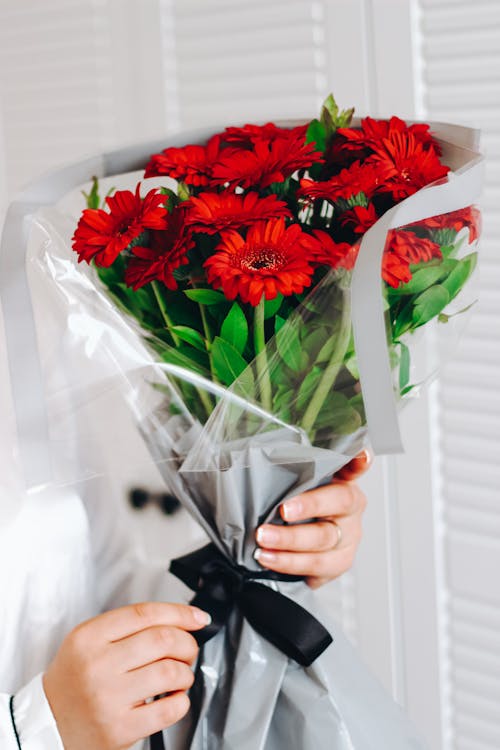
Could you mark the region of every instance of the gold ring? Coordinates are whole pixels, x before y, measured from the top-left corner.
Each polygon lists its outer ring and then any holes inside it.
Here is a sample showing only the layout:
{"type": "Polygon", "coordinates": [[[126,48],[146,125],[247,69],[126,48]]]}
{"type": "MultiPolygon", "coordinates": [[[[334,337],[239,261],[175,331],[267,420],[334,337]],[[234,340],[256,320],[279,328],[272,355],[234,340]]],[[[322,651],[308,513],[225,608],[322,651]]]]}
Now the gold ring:
{"type": "Polygon", "coordinates": [[[342,540],[342,530],[340,526],[333,520],[328,521],[333,525],[334,525],[337,531],[337,540],[332,549],[336,549],[340,544],[342,540]]]}

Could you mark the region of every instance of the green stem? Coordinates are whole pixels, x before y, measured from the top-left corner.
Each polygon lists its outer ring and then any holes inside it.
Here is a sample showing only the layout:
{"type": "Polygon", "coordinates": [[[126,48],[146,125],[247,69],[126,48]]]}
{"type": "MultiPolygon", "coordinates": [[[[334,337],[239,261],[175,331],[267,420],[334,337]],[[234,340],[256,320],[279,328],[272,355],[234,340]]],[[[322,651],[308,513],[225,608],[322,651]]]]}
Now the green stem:
{"type": "Polygon", "coordinates": [[[165,301],[162,294],[158,281],[153,281],[151,285],[161,313],[166,326],[175,346],[179,345],[180,341],[178,337],[171,329],[174,324],[173,323],[169,315],[167,310],[165,301]]]}
{"type": "Polygon", "coordinates": [[[199,303],[200,313],[201,318],[204,332],[207,345],[207,350],[210,351],[212,342],[211,333],[205,309],[202,303],[199,303]]]}
{"type": "MultiPolygon", "coordinates": [[[[179,338],[171,329],[174,324],[173,323],[168,313],[164,299],[160,288],[158,282],[152,281],[152,287],[163,318],[175,346],[179,346],[180,342],[179,338]]],[[[213,405],[210,396],[204,389],[196,387],[196,391],[198,392],[200,399],[206,412],[207,417],[209,417],[213,409],[213,405]]]]}
{"type": "Polygon", "coordinates": [[[348,349],[351,335],[351,326],[344,321],[340,330],[329,362],[324,372],[304,414],[301,425],[304,430],[307,434],[311,435],[314,425],[324,403],[334,384],[340,370],[343,365],[346,353],[348,349]]]}
{"type": "Polygon", "coordinates": [[[256,366],[259,384],[260,384],[262,405],[266,411],[271,412],[272,408],[272,392],[265,347],[264,310],[265,299],[263,295],[259,303],[254,310],[254,345],[256,357],[256,366]]]}
{"type": "MultiPolygon", "coordinates": [[[[211,352],[212,338],[210,328],[207,317],[205,308],[202,303],[198,303],[203,329],[205,336],[207,352],[208,356],[211,375],[213,380],[217,383],[217,380],[214,369],[213,365],[211,352]]],[[[196,288],[194,284],[192,285],[196,288]]]]}
{"type": "Polygon", "coordinates": [[[209,393],[202,388],[195,387],[200,397],[202,403],[206,412],[207,418],[210,416],[213,410],[213,405],[209,393]]]}

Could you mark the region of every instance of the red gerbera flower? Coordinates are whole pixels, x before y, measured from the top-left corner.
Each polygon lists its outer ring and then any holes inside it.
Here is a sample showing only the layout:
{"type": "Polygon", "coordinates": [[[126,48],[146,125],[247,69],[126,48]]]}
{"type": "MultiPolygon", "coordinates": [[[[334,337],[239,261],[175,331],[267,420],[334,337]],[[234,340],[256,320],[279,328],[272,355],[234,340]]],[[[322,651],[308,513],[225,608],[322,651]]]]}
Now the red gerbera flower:
{"type": "Polygon", "coordinates": [[[221,234],[221,241],[216,253],[207,260],[204,265],[207,269],[207,279],[216,289],[221,288],[228,299],[233,300],[238,294],[243,301],[257,307],[263,295],[267,299],[273,299],[280,293],[286,296],[301,292],[312,283],[313,267],[310,259],[318,243],[312,236],[305,233],[297,223],[285,228],[284,219],[280,218],[254,224],[247,231],[246,238],[237,232],[230,230],[221,234]]]}
{"type": "Polygon", "coordinates": [[[320,265],[325,265],[334,268],[341,267],[349,270],[353,268],[356,258],[358,250],[358,246],[343,242],[336,243],[328,233],[322,230],[313,230],[313,234],[318,243],[317,247],[313,250],[314,258],[314,262],[320,265]]]}
{"type": "Polygon", "coordinates": [[[74,250],[79,254],[79,262],[85,260],[88,264],[93,258],[97,266],[110,266],[122,251],[138,238],[145,229],[160,230],[166,228],[168,211],[164,207],[167,200],[166,196],[159,193],[156,189],[149,191],[142,201],[140,194],[140,182],[136,188],[135,194],[128,190],[117,191],[113,196],[109,196],[105,199],[110,212],[100,209],[85,209],[72,239],[74,250]]]}
{"type": "Polygon", "coordinates": [[[153,232],[149,247],[135,246],[132,251],[134,256],[129,262],[125,274],[125,283],[135,290],[154,280],[158,280],[174,291],[177,287],[177,282],[172,272],[180,266],[187,263],[187,253],[194,245],[190,230],[185,226],[183,215],[184,211],[176,208],[169,218],[168,228],[164,231],[153,232]]]}
{"type": "Polygon", "coordinates": [[[291,213],[285,202],[277,199],[275,194],[261,198],[257,192],[251,192],[243,195],[225,191],[221,193],[202,193],[197,197],[192,197],[183,205],[187,208],[186,223],[192,226],[194,231],[201,231],[211,234],[231,227],[236,228],[267,219],[283,217],[291,217],[291,213]]]}
{"type": "Polygon", "coordinates": [[[319,163],[323,161],[322,154],[316,151],[315,143],[305,143],[302,138],[293,134],[287,138],[281,137],[272,141],[258,140],[251,151],[240,148],[228,148],[222,151],[219,159],[213,168],[213,184],[225,184],[238,185],[245,188],[259,187],[264,188],[274,182],[282,182],[297,170],[310,167],[313,163],[319,163]]]}
{"type": "Polygon", "coordinates": [[[307,132],[308,124],[306,124],[289,129],[281,128],[270,122],[262,126],[258,125],[248,124],[242,127],[227,127],[224,132],[220,135],[221,141],[244,147],[250,147],[256,142],[260,140],[271,141],[281,137],[288,139],[291,137],[297,137],[304,140],[307,132]]]}
{"type": "Polygon", "coordinates": [[[350,226],[356,234],[364,234],[379,218],[374,207],[373,203],[369,203],[367,207],[361,206],[356,206],[351,209],[346,211],[341,215],[340,220],[341,226],[350,226]]]}
{"type": "Polygon", "coordinates": [[[441,164],[436,152],[432,146],[425,149],[423,145],[416,140],[413,134],[407,134],[393,131],[388,138],[384,138],[381,144],[373,147],[374,153],[368,160],[379,172],[380,183],[379,192],[390,192],[395,200],[399,201],[416,192],[423,187],[446,176],[450,168],[441,164]]]}
{"type": "Polygon", "coordinates": [[[415,224],[434,230],[443,229],[452,229],[458,232],[464,227],[468,227],[469,231],[469,244],[478,239],[481,232],[481,213],[476,207],[471,206],[466,208],[426,219],[415,224]]]}
{"type": "Polygon", "coordinates": [[[382,277],[387,284],[394,288],[396,288],[403,284],[407,283],[411,280],[412,276],[407,258],[400,256],[395,252],[385,252],[382,261],[382,277]]]}
{"type": "Polygon", "coordinates": [[[363,148],[373,148],[379,145],[383,139],[390,138],[395,133],[400,133],[405,135],[412,134],[417,142],[422,144],[425,149],[432,147],[437,154],[441,154],[440,146],[429,130],[429,124],[418,123],[409,126],[402,120],[395,116],[387,120],[378,120],[368,117],[362,119],[360,128],[341,128],[336,131],[347,139],[343,147],[348,150],[363,148]]]}
{"type": "Polygon", "coordinates": [[[211,179],[212,167],[218,156],[220,147],[220,139],[216,136],[211,138],[205,146],[197,145],[188,145],[180,148],[174,147],[167,148],[160,153],[152,156],[145,170],[145,177],[165,175],[177,180],[182,181],[189,185],[196,186],[208,185],[211,179]]]}
{"type": "Polygon", "coordinates": [[[411,278],[410,265],[424,262],[428,262],[434,258],[442,258],[441,248],[438,244],[426,238],[418,237],[414,232],[403,230],[391,230],[385,250],[382,267],[382,275],[384,279],[390,286],[397,287],[402,283],[407,283],[411,278]]]}
{"type": "Polygon", "coordinates": [[[297,196],[312,200],[323,199],[334,202],[341,198],[346,200],[362,192],[369,198],[373,195],[380,183],[378,172],[373,165],[356,162],[348,168],[326,181],[318,182],[308,179],[301,179],[297,196]]]}

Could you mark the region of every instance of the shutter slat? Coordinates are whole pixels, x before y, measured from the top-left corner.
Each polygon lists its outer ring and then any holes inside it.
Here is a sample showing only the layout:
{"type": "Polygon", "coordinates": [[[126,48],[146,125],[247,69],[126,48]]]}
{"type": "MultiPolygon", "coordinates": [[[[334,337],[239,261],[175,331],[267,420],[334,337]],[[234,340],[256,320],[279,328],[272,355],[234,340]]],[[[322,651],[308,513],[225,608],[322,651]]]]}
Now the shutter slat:
{"type": "Polygon", "coordinates": [[[100,150],[108,144],[114,132],[114,84],[111,55],[108,0],[52,0],[42,3],[30,0],[17,4],[5,3],[0,6],[0,91],[2,98],[3,130],[7,145],[6,168],[9,192],[13,192],[26,182],[57,165],[100,150]]]}
{"type": "Polygon", "coordinates": [[[205,5],[189,0],[175,3],[173,25],[164,27],[165,45],[169,44],[170,34],[175,36],[175,59],[180,125],[186,127],[196,124],[264,120],[295,117],[310,117],[316,114],[326,90],[326,60],[322,4],[309,0],[245,3],[229,3],[222,0],[205,5]]]}

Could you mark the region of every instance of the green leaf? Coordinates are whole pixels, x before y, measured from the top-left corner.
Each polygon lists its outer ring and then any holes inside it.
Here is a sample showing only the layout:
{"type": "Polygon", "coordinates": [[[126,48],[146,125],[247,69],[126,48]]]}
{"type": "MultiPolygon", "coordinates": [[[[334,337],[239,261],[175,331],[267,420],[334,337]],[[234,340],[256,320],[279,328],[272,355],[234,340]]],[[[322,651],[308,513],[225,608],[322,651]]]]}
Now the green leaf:
{"type": "Polygon", "coordinates": [[[323,325],[315,328],[311,325],[302,327],[300,331],[300,335],[305,347],[306,345],[311,358],[316,360],[319,353],[325,344],[331,337],[330,329],[323,325]]]}
{"type": "Polygon", "coordinates": [[[402,397],[409,393],[409,392],[415,388],[415,385],[409,385],[402,389],[400,394],[401,396],[402,397]]]}
{"type": "Polygon", "coordinates": [[[358,366],[357,361],[355,354],[352,354],[349,358],[345,360],[344,365],[355,380],[358,381],[360,378],[358,366]]]}
{"type": "Polygon", "coordinates": [[[315,142],[316,150],[323,152],[326,146],[326,130],[324,124],[317,119],[313,119],[308,126],[306,133],[306,143],[315,142]]]}
{"type": "Polygon", "coordinates": [[[274,299],[270,300],[265,300],[264,307],[264,318],[267,319],[275,315],[278,311],[281,306],[283,299],[283,294],[278,294],[274,299]]]}
{"type": "Polygon", "coordinates": [[[100,205],[99,184],[98,178],[94,176],[92,179],[92,185],[91,189],[89,193],[82,191],[82,193],[86,200],[87,206],[90,209],[98,209],[100,205]]]}
{"type": "Polygon", "coordinates": [[[181,202],[187,200],[191,197],[191,194],[189,188],[184,182],[180,181],[179,180],[177,192],[178,197],[181,202]]]}
{"type": "Polygon", "coordinates": [[[478,300],[474,300],[470,304],[454,313],[450,314],[446,314],[442,313],[438,315],[438,321],[441,323],[446,323],[452,318],[467,312],[476,304],[478,300]]]}
{"type": "MultiPolygon", "coordinates": [[[[179,349],[175,349],[172,347],[162,347],[160,353],[161,359],[165,362],[179,366],[202,375],[206,377],[208,374],[205,367],[184,352],[179,349]]],[[[154,346],[154,342],[149,342],[154,346]]]]}
{"type": "Polygon", "coordinates": [[[321,112],[320,121],[325,127],[328,136],[333,135],[338,128],[347,127],[350,125],[354,112],[354,108],[346,110],[340,111],[333,95],[330,93],[323,103],[321,112]]]}
{"type": "Polygon", "coordinates": [[[160,193],[168,197],[168,199],[166,202],[166,208],[170,214],[174,209],[180,202],[176,192],[169,188],[161,187],[160,189],[160,193]]]}
{"type": "Polygon", "coordinates": [[[413,324],[413,309],[412,300],[410,299],[406,305],[399,312],[394,321],[393,338],[398,340],[400,336],[411,328],[413,324]]]}
{"type": "Polygon", "coordinates": [[[184,293],[188,298],[198,303],[206,305],[212,305],[222,303],[227,303],[228,301],[224,294],[221,292],[210,289],[192,289],[190,290],[185,290],[184,293]]]}
{"type": "Polygon", "coordinates": [[[182,340],[201,351],[206,351],[206,343],[202,335],[196,330],[188,326],[180,325],[175,325],[170,327],[170,330],[182,340]]]}
{"type": "Polygon", "coordinates": [[[211,351],[212,357],[212,364],[216,375],[220,382],[229,387],[247,367],[247,363],[241,355],[230,343],[219,337],[215,337],[213,342],[211,351]]]}
{"type": "Polygon", "coordinates": [[[412,295],[421,293],[441,279],[444,273],[441,265],[439,266],[424,267],[414,273],[411,280],[396,289],[391,289],[390,292],[391,296],[412,295]]]}
{"type": "Polygon", "coordinates": [[[475,269],[477,261],[477,253],[472,253],[461,260],[460,260],[445,280],[440,283],[447,291],[451,300],[455,298],[461,290],[475,269]]]}
{"type": "Polygon", "coordinates": [[[276,314],[275,323],[275,331],[276,335],[279,332],[286,322],[286,320],[280,316],[276,314]]]}
{"type": "Polygon", "coordinates": [[[359,411],[352,406],[345,395],[334,391],[329,395],[322,408],[314,425],[315,430],[328,427],[333,434],[341,435],[350,434],[361,426],[362,420],[359,411]]]}
{"type": "Polygon", "coordinates": [[[439,314],[446,306],[450,300],[450,296],[446,288],[441,285],[436,285],[429,288],[416,298],[412,314],[412,321],[416,327],[423,325],[439,314]]]}
{"type": "Polygon", "coordinates": [[[399,342],[401,352],[400,356],[399,371],[399,386],[401,392],[409,384],[410,371],[410,352],[408,347],[403,343],[399,342]]]}
{"type": "Polygon", "coordinates": [[[246,317],[239,304],[234,302],[229,312],[223,321],[220,334],[222,339],[228,342],[242,355],[248,340],[248,335],[249,331],[246,317]]]}
{"type": "Polygon", "coordinates": [[[283,326],[278,332],[276,336],[276,343],[279,354],[288,367],[295,372],[300,372],[307,364],[307,355],[304,351],[301,344],[297,328],[290,326],[283,326]]]}

